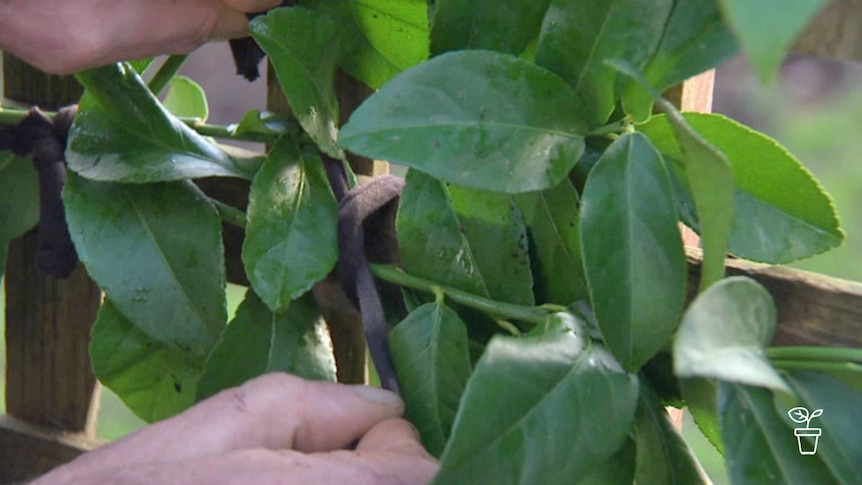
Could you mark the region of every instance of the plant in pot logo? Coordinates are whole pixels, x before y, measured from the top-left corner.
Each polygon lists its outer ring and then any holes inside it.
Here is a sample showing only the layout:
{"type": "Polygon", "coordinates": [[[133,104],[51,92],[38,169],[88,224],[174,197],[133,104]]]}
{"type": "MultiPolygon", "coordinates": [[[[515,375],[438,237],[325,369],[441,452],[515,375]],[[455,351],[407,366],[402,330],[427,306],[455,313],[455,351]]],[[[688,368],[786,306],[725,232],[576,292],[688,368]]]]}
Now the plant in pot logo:
{"type": "Polygon", "coordinates": [[[805,428],[795,428],[794,433],[797,438],[798,442],[799,451],[801,455],[814,455],[817,450],[818,441],[821,434],[821,428],[811,428],[810,423],[814,418],[823,415],[823,409],[817,409],[810,413],[805,407],[794,407],[787,412],[790,419],[799,424],[805,423],[805,428]],[[802,439],[805,437],[813,437],[813,447],[810,440],[802,439]]]}

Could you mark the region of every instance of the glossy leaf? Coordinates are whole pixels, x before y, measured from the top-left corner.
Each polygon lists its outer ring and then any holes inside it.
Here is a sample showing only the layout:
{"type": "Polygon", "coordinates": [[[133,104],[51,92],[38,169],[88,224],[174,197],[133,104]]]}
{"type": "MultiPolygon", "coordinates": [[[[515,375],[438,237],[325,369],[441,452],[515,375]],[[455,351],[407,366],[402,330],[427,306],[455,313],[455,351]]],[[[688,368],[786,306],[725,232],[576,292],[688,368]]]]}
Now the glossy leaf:
{"type": "Polygon", "coordinates": [[[637,451],[637,464],[634,483],[653,484],[684,484],[711,483],[694,456],[692,451],[670,421],[668,414],[660,399],[644,380],[640,381],[640,393],[633,428],[637,451]]]}
{"type": "Polygon", "coordinates": [[[648,2],[637,0],[552,0],[544,21],[536,59],[536,63],[557,73],[575,89],[579,108],[578,114],[591,127],[599,126],[607,120],[613,111],[619,94],[618,71],[604,63],[606,59],[625,59],[641,70],[662,38],[665,22],[674,4],[674,0],[655,0],[648,2]]]}
{"type": "Polygon", "coordinates": [[[453,209],[460,224],[459,228],[463,233],[471,247],[476,264],[491,297],[498,300],[525,305],[534,305],[533,280],[530,266],[529,251],[526,229],[522,215],[510,196],[496,193],[461,188],[452,186],[449,191],[453,209]]]}
{"type": "Polygon", "coordinates": [[[356,49],[352,55],[343,59],[341,65],[346,71],[372,88],[377,89],[402,71],[414,66],[428,57],[429,45],[428,7],[427,0],[343,0],[341,8],[346,10],[343,25],[356,31],[356,49]]]}
{"type": "Polygon", "coordinates": [[[673,346],[675,373],[680,377],[702,377],[766,387],[779,390],[788,390],[787,386],[766,359],[765,348],[772,340],[776,323],[776,310],[769,292],[756,282],[746,277],[730,277],[714,285],[695,299],[684,315],[673,346]]]}
{"type": "Polygon", "coordinates": [[[732,484],[765,484],[780,483],[790,485],[828,484],[837,483],[821,460],[820,455],[810,456],[800,455],[793,428],[786,424],[775,408],[771,392],[766,389],[722,382],[719,387],[719,415],[725,446],[725,457],[729,476],[732,484]]]}
{"type": "MultiPolygon", "coordinates": [[[[727,27],[715,2],[691,1],[675,1],[673,9],[665,24],[664,31],[660,42],[643,71],[648,82],[659,91],[663,91],[695,75],[716,67],[733,56],[738,50],[736,40],[727,27]]],[[[639,121],[645,121],[652,113],[653,98],[650,94],[634,82],[626,86],[623,95],[624,108],[639,121]]]]}
{"type": "Polygon", "coordinates": [[[489,51],[459,51],[439,56],[401,74],[364,102],[354,113],[339,135],[341,145],[357,154],[403,164],[423,171],[449,183],[469,188],[512,193],[543,189],[557,184],[566,176],[582,152],[584,127],[576,118],[578,107],[572,89],[558,76],[523,59],[489,51]]]}
{"type": "MultiPolygon", "coordinates": [[[[825,463],[839,483],[862,483],[862,436],[859,432],[859,412],[862,407],[862,391],[855,389],[836,379],[819,372],[803,371],[793,371],[783,375],[800,399],[798,403],[814,414],[814,410],[821,409],[823,414],[811,420],[810,426],[823,429],[818,443],[817,456],[825,463]]],[[[788,406],[778,406],[779,415],[786,418],[788,406]]],[[[794,424],[790,424],[795,428],[806,427],[794,424]]]]}
{"type": "Polygon", "coordinates": [[[12,240],[35,226],[39,219],[39,205],[37,173],[29,159],[16,157],[12,152],[0,151],[0,279],[4,273],[8,243],[12,240]]]}
{"type": "MultiPolygon", "coordinates": [[[[747,259],[772,263],[785,263],[824,252],[841,244],[844,234],[831,200],[814,177],[801,163],[774,140],[721,115],[711,114],[686,113],[683,118],[699,133],[726,156],[733,169],[734,179],[734,218],[728,248],[732,253],[747,259]]],[[[678,172],[676,176],[683,191],[683,203],[690,198],[682,157],[667,117],[657,116],[638,128],[648,136],[678,172]]],[[[697,221],[685,220],[689,224],[697,228],[697,221]]]]}
{"type": "Polygon", "coordinates": [[[461,224],[452,206],[452,202],[445,184],[418,171],[410,170],[407,174],[396,222],[397,234],[401,256],[405,269],[411,274],[432,280],[442,285],[449,286],[483,296],[490,296],[490,292],[477,266],[474,251],[461,228],[461,224]]]}
{"type": "Polygon", "coordinates": [[[336,381],[336,370],[331,341],[327,330],[312,296],[308,293],[291,303],[283,313],[273,313],[250,288],[236,314],[208,359],[198,387],[197,400],[205,399],[223,389],[239,385],[250,379],[269,372],[286,372],[307,379],[336,381]]]}
{"type": "Polygon", "coordinates": [[[341,55],[349,49],[350,35],[342,27],[338,17],[321,10],[312,10],[301,7],[272,9],[268,14],[254,18],[249,27],[251,34],[268,56],[293,112],[304,129],[324,152],[335,158],[341,158],[343,154],[335,142],[339,123],[339,105],[334,90],[335,75],[341,55]]]}
{"type": "Polygon", "coordinates": [[[163,103],[164,107],[175,116],[180,117],[199,118],[202,122],[207,120],[209,112],[208,104],[205,93],[202,87],[193,80],[185,76],[178,76],[171,77],[168,93],[163,103]]]}
{"type": "Polygon", "coordinates": [[[104,302],[93,327],[89,350],[95,375],[105,385],[117,394],[132,411],[147,422],[153,422],[175,415],[191,406],[194,402],[197,385],[205,358],[186,349],[155,340],[142,331],[118,310],[109,299],[104,302]]]}
{"type": "Polygon", "coordinates": [[[434,4],[431,34],[431,54],[436,55],[449,51],[468,49],[484,49],[517,55],[522,53],[529,43],[537,39],[550,0],[507,0],[492,2],[487,2],[468,0],[437,0],[434,4]]]}
{"type": "Polygon", "coordinates": [[[242,257],[248,278],[255,291],[272,311],[278,313],[284,311],[292,301],[310,289],[313,284],[326,276],[334,266],[338,256],[337,229],[337,205],[328,183],[322,162],[316,154],[309,152],[301,153],[293,138],[282,138],[270,152],[266,161],[252,183],[247,218],[246,236],[243,244],[242,257]]]}
{"type": "Polygon", "coordinates": [[[701,244],[703,251],[699,289],[701,293],[712,284],[724,277],[724,261],[733,220],[733,206],[734,202],[733,175],[730,164],[724,154],[712,145],[691,127],[676,108],[669,102],[661,97],[635,68],[625,61],[608,61],[611,65],[637,82],[653,96],[654,100],[665,114],[672,127],[682,156],[700,223],[701,244]]]}
{"type": "Polygon", "coordinates": [[[225,325],[225,275],[220,218],[203,194],[189,182],[137,185],[127,185],[90,181],[70,173],[64,191],[64,199],[71,236],[81,261],[86,264],[88,272],[107,294],[117,311],[146,336],[160,343],[203,357],[212,349],[225,325]]]}
{"type": "Polygon", "coordinates": [[[827,4],[828,0],[718,0],[718,4],[721,8],[726,20],[736,34],[742,49],[762,80],[772,80],[780,64],[795,38],[822,7],[827,4]],[[768,18],[768,22],[763,21],[768,18]]]}
{"type": "Polygon", "coordinates": [[[664,346],[677,325],[684,303],[686,275],[685,259],[669,178],[661,157],[645,136],[636,133],[623,135],[610,146],[590,174],[583,192],[580,231],[584,262],[594,310],[605,342],[626,370],[636,370],[664,346]]]}
{"type": "Polygon", "coordinates": [[[579,204],[577,191],[568,179],[564,179],[558,186],[539,192],[530,192],[516,195],[515,199],[523,216],[530,235],[531,251],[537,298],[541,302],[568,305],[578,300],[587,298],[588,294],[581,256],[581,250],[579,236],[579,204]]]}
{"type": "Polygon", "coordinates": [[[116,64],[78,73],[76,77],[86,90],[70,133],[66,158],[70,169],[89,179],[130,183],[145,183],[215,176],[230,176],[250,179],[252,175],[222,150],[192,130],[167,111],[154,96],[129,64],[116,64]]]}
{"type": "Polygon", "coordinates": [[[460,399],[471,371],[471,365],[468,344],[467,327],[454,311],[442,304],[427,303],[414,310],[389,333],[389,344],[406,406],[405,416],[419,429],[424,447],[433,455],[439,456],[448,440],[460,399]]]}
{"type": "Polygon", "coordinates": [[[441,484],[512,483],[570,484],[584,478],[619,449],[626,439],[637,401],[638,383],[636,377],[625,373],[609,353],[595,344],[585,350],[581,329],[553,326],[544,334],[520,339],[498,336],[491,340],[469,381],[458,412],[450,441],[441,459],[439,471],[433,483],[441,484]]]}

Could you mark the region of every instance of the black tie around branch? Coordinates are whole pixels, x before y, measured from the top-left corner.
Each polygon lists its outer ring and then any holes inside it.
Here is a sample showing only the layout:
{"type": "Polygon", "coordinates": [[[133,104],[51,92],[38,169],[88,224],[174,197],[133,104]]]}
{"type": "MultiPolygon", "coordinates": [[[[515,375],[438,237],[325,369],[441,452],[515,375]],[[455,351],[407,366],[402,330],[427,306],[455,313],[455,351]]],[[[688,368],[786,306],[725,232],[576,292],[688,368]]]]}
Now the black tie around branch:
{"type": "Polygon", "coordinates": [[[359,309],[367,345],[383,388],[398,392],[398,382],[388,345],[388,327],[381,298],[370,270],[367,254],[372,256],[378,263],[396,263],[398,259],[397,246],[394,236],[394,217],[404,180],[393,176],[376,176],[348,191],[343,165],[337,160],[325,159],[325,164],[333,191],[339,201],[338,226],[338,237],[340,254],[337,267],[337,273],[348,296],[359,309]],[[371,241],[366,245],[367,237],[371,241]]]}
{"type": "Polygon", "coordinates": [[[77,266],[78,258],[70,237],[61,195],[66,176],[65,149],[69,131],[77,109],[77,104],[60,109],[52,120],[37,108],[32,108],[24,119],[16,126],[0,126],[0,150],[8,150],[20,157],[25,157],[30,154],[38,174],[40,217],[37,229],[37,241],[36,266],[42,273],[61,278],[67,278],[77,266]]]}

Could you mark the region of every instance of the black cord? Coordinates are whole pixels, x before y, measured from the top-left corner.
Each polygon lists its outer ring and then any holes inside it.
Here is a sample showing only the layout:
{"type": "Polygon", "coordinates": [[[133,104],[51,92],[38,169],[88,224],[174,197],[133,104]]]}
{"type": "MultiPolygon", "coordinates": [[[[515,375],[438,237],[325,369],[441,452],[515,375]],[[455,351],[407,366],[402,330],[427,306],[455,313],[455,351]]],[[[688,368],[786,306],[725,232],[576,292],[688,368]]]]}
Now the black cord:
{"type": "Polygon", "coordinates": [[[35,261],[37,269],[43,273],[60,278],[68,278],[78,264],[78,257],[70,237],[61,195],[66,176],[65,149],[69,131],[77,109],[77,105],[61,108],[53,120],[36,108],[32,108],[24,119],[17,125],[13,127],[6,126],[0,127],[0,149],[9,150],[21,158],[31,154],[38,176],[40,211],[40,217],[37,229],[37,250],[35,261]]]}

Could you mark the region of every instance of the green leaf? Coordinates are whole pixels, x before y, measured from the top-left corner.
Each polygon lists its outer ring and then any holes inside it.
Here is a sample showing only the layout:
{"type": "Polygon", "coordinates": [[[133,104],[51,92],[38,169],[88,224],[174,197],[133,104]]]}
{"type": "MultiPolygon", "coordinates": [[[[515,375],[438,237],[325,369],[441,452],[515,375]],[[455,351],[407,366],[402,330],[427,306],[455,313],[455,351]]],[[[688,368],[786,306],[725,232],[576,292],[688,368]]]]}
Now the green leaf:
{"type": "MultiPolygon", "coordinates": [[[[795,158],[774,140],[721,115],[711,114],[686,113],[684,117],[691,127],[725,155],[732,166],[734,177],[734,220],[728,248],[732,253],[746,259],[774,263],[785,263],[822,253],[841,244],[844,234],[831,200],[811,173],[795,158]]],[[[656,116],[638,129],[647,135],[667,159],[675,165],[683,192],[683,201],[690,199],[685,186],[685,172],[679,148],[675,141],[671,126],[665,116],[656,116]]],[[[685,221],[696,227],[698,221],[685,221]]]]}
{"type": "Polygon", "coordinates": [[[634,483],[651,484],[684,484],[711,483],[687,444],[670,422],[669,417],[660,399],[644,380],[640,381],[640,393],[633,428],[637,451],[637,464],[634,483]]]}
{"type": "Polygon", "coordinates": [[[491,483],[504,485],[517,483],[570,484],[584,478],[619,449],[626,439],[636,406],[638,387],[637,377],[624,372],[610,354],[596,344],[585,350],[582,329],[554,326],[544,334],[520,339],[498,336],[491,340],[467,385],[449,443],[441,459],[439,470],[433,484],[460,484],[491,483]]]}
{"type": "Polygon", "coordinates": [[[526,229],[522,215],[509,195],[461,188],[453,186],[448,188],[451,201],[462,231],[471,247],[477,268],[483,279],[491,297],[497,300],[529,306],[534,304],[532,275],[530,266],[529,251],[526,229]]]}
{"type": "Polygon", "coordinates": [[[426,0],[342,0],[342,8],[345,13],[345,18],[342,22],[342,28],[348,28],[358,33],[355,40],[356,44],[353,54],[343,59],[341,65],[347,72],[373,89],[378,89],[399,73],[418,64],[428,58],[429,44],[428,5],[426,0]]]}
{"type": "Polygon", "coordinates": [[[585,269],[594,310],[607,345],[626,369],[635,371],[664,346],[677,325],[684,303],[686,279],[686,265],[669,178],[662,159],[645,136],[634,133],[623,135],[610,146],[590,174],[583,192],[580,230],[585,269]]]}
{"type": "Polygon", "coordinates": [[[539,192],[530,192],[516,195],[515,200],[524,217],[525,223],[529,232],[535,284],[535,292],[540,302],[568,305],[578,300],[587,298],[588,294],[581,256],[581,250],[579,236],[579,204],[577,192],[570,180],[565,179],[555,187],[539,192]]]}
{"type": "Polygon", "coordinates": [[[64,192],[64,199],[71,236],[80,258],[93,278],[107,294],[117,311],[146,336],[160,343],[203,357],[213,348],[225,324],[225,273],[220,219],[204,195],[189,182],[137,185],[126,185],[91,181],[69,173],[64,192]]]}
{"type": "Polygon", "coordinates": [[[396,229],[401,256],[405,269],[411,274],[435,281],[442,285],[456,288],[483,296],[490,296],[489,291],[477,269],[473,251],[463,232],[445,185],[434,178],[414,170],[407,172],[405,188],[402,193],[396,221],[396,229]]]}
{"type": "Polygon", "coordinates": [[[343,158],[343,153],[335,142],[339,120],[339,104],[334,90],[335,74],[340,58],[349,47],[350,35],[344,30],[338,17],[321,10],[311,10],[301,7],[272,9],[268,14],[254,18],[249,27],[251,35],[268,55],[280,84],[295,115],[303,128],[322,151],[335,158],[343,158]]]}
{"type": "Polygon", "coordinates": [[[680,377],[702,377],[766,387],[789,392],[788,387],[766,359],[765,347],[772,341],[776,323],[776,311],[771,295],[758,283],[748,277],[731,277],[717,283],[696,298],[684,315],[673,346],[675,374],[680,377]]]}
{"type": "Polygon", "coordinates": [[[634,478],[636,459],[636,448],[633,440],[629,438],[624,443],[608,460],[596,466],[592,472],[585,478],[577,482],[577,485],[632,485],[634,482],[634,478]]]}
{"type": "Polygon", "coordinates": [[[471,0],[438,0],[434,4],[431,34],[431,55],[436,55],[449,51],[468,49],[482,49],[518,55],[525,51],[528,44],[538,37],[550,0],[507,0],[492,2],[479,2],[471,0]]]}
{"type": "Polygon", "coordinates": [[[202,369],[204,358],[186,349],[155,340],[140,330],[139,326],[128,320],[108,298],[103,304],[93,327],[89,350],[95,375],[109,388],[116,393],[133,412],[147,422],[154,422],[177,414],[191,406],[194,402],[197,385],[202,369]]]}
{"type": "Polygon", "coordinates": [[[306,379],[336,381],[336,370],[330,337],[312,296],[308,293],[291,303],[283,313],[273,313],[250,288],[236,314],[208,359],[198,387],[197,400],[202,400],[226,388],[237,386],[250,379],[268,372],[287,372],[306,379]]]}
{"type": "Polygon", "coordinates": [[[734,193],[733,188],[733,173],[730,165],[724,154],[708,142],[689,125],[677,109],[655,91],[638,71],[625,61],[608,61],[611,65],[637,82],[652,95],[656,103],[667,116],[679,145],[700,222],[701,245],[704,253],[701,269],[699,291],[702,292],[712,284],[724,277],[724,261],[733,220],[734,193]]]}
{"type": "Polygon", "coordinates": [[[0,279],[4,273],[7,249],[9,242],[35,226],[39,219],[39,202],[37,172],[28,158],[20,158],[8,151],[0,151],[0,279]]]}
{"type": "Polygon", "coordinates": [[[163,103],[164,107],[175,116],[180,117],[198,118],[203,122],[208,118],[209,110],[205,92],[201,86],[193,80],[185,76],[178,75],[171,78],[167,95],[163,103]]]}
{"type": "Polygon", "coordinates": [[[719,454],[724,455],[724,444],[721,438],[719,421],[716,413],[717,409],[717,391],[718,385],[714,380],[695,378],[679,379],[680,389],[687,408],[701,432],[713,446],[719,454]]]}
{"type": "MultiPolygon", "coordinates": [[[[643,71],[648,82],[659,91],[663,91],[693,76],[713,68],[731,58],[738,50],[735,39],[726,26],[715,2],[675,1],[673,9],[665,24],[664,33],[658,46],[643,71]]],[[[627,112],[633,115],[637,121],[644,121],[649,118],[652,112],[653,99],[649,92],[634,83],[629,83],[623,93],[623,104],[627,112]]]]}
{"type": "Polygon", "coordinates": [[[228,128],[238,135],[247,135],[252,134],[259,135],[269,140],[274,144],[278,137],[288,132],[293,132],[296,124],[289,116],[272,112],[253,109],[245,113],[239,123],[231,125],[228,128]]]}
{"type": "Polygon", "coordinates": [[[116,64],[78,73],[75,77],[87,88],[70,133],[66,158],[70,169],[89,179],[130,183],[147,183],[161,181],[170,181],[211,176],[229,176],[251,179],[252,174],[219,148],[192,130],[167,111],[154,96],[133,68],[127,64],[116,64]]]}
{"type": "Polygon", "coordinates": [[[409,273],[475,294],[505,301],[532,303],[531,278],[523,222],[513,209],[509,198],[501,195],[452,188],[451,193],[442,182],[415,170],[409,170],[396,221],[396,226],[402,262],[409,273]]]}
{"type": "Polygon", "coordinates": [[[364,102],[353,114],[338,136],[341,145],[357,154],[407,165],[459,186],[493,191],[514,193],[542,189],[556,185],[566,176],[583,151],[585,127],[575,118],[578,108],[573,91],[564,81],[552,73],[517,57],[486,51],[460,51],[439,56],[401,74],[364,102]]]}
{"type": "Polygon", "coordinates": [[[717,0],[727,22],[735,33],[744,52],[760,77],[766,81],[772,80],[786,53],[795,38],[822,7],[827,4],[828,0],[717,0]]]}
{"type": "Polygon", "coordinates": [[[650,56],[661,39],[665,23],[673,6],[674,0],[654,0],[646,3],[641,0],[617,0],[595,1],[571,0],[553,0],[544,21],[535,62],[557,73],[575,89],[579,108],[577,113],[591,127],[602,126],[613,112],[621,85],[618,81],[619,74],[614,68],[603,63],[607,59],[625,59],[640,69],[644,68],[650,56]]]}
{"type": "MultiPolygon", "coordinates": [[[[817,455],[827,465],[838,482],[849,484],[862,483],[862,436],[859,432],[859,412],[862,408],[862,391],[855,389],[836,379],[819,372],[801,371],[793,371],[784,375],[801,401],[793,405],[802,405],[812,412],[817,409],[822,409],[824,414],[812,420],[811,427],[823,428],[819,439],[817,455]]],[[[791,406],[777,410],[785,416],[791,406]]],[[[802,427],[787,420],[788,424],[794,427],[802,427]]]]}
{"type": "Polygon", "coordinates": [[[786,425],[776,411],[771,393],[766,389],[722,382],[719,387],[718,410],[725,447],[725,455],[729,477],[734,484],[769,484],[780,483],[790,485],[830,484],[836,482],[817,454],[813,456],[800,456],[793,428],[786,425]]]}
{"type": "Polygon", "coordinates": [[[252,183],[247,218],[246,236],[243,244],[242,257],[248,278],[255,291],[272,311],[278,313],[284,311],[292,301],[307,291],[316,282],[324,278],[334,266],[338,257],[337,226],[337,204],[333,196],[321,160],[312,152],[301,153],[294,139],[287,137],[280,140],[270,152],[263,166],[252,183]]]}
{"type": "Polygon", "coordinates": [[[460,399],[471,371],[471,365],[468,344],[467,328],[455,312],[442,304],[427,303],[414,310],[389,333],[389,344],[406,406],[406,416],[419,430],[424,447],[435,456],[439,456],[448,440],[460,399]]]}

